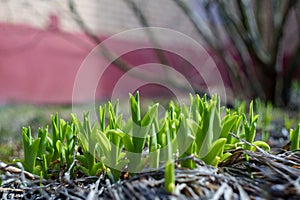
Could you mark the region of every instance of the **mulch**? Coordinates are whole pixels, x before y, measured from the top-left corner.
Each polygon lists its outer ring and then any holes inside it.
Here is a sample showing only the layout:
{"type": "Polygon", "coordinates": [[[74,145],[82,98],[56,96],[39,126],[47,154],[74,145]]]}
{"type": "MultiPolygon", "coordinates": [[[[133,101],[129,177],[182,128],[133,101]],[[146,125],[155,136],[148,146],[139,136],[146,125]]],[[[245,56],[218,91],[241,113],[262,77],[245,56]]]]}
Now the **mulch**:
{"type": "Polygon", "coordinates": [[[197,164],[197,169],[186,169],[176,166],[176,189],[173,194],[167,193],[164,189],[164,169],[163,167],[155,171],[141,173],[125,180],[121,180],[116,183],[112,184],[106,176],[102,175],[98,177],[88,177],[84,176],[74,179],[62,178],[58,180],[40,180],[35,176],[23,171],[16,167],[4,164],[0,165],[0,169],[4,172],[2,176],[2,183],[0,189],[0,198],[5,199],[112,199],[118,200],[127,199],[154,199],[158,200],[167,199],[221,199],[230,200],[241,199],[245,200],[250,199],[300,199],[300,151],[290,151],[283,149],[278,149],[272,152],[267,152],[257,147],[255,152],[239,149],[232,151],[231,159],[221,164],[216,168],[206,165],[200,160],[193,158],[197,164]]]}

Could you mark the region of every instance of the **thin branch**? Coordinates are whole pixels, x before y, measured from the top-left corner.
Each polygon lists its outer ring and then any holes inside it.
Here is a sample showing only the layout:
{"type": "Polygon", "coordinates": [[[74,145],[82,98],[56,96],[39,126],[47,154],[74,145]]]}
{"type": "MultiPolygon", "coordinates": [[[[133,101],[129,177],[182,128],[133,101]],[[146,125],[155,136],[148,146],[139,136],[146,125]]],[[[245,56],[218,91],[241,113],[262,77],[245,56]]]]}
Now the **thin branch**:
{"type": "Polygon", "coordinates": [[[205,13],[209,22],[208,23],[211,30],[211,32],[213,32],[215,36],[215,39],[218,41],[222,41],[222,40],[219,28],[218,27],[216,20],[217,20],[215,16],[213,16],[213,10],[212,12],[213,6],[213,2],[209,1],[207,2],[206,2],[204,6],[205,8],[205,13]]]}
{"type": "MultiPolygon", "coordinates": [[[[97,44],[99,44],[103,42],[98,36],[94,34],[92,30],[87,26],[81,16],[78,12],[74,2],[74,0],[69,0],[68,2],[69,8],[72,14],[72,16],[75,21],[80,27],[89,37],[93,41],[97,44]]],[[[126,72],[136,67],[127,62],[123,59],[115,55],[106,47],[102,44],[100,47],[100,52],[104,57],[110,61],[117,67],[124,72],[126,72]]],[[[149,74],[146,74],[137,70],[130,74],[136,78],[142,80],[154,82],[162,82],[167,84],[171,84],[175,87],[184,91],[189,90],[186,85],[182,85],[179,81],[175,80],[169,80],[158,78],[157,75],[149,76],[149,74]]],[[[196,89],[200,89],[198,88],[196,87],[196,89]]]]}
{"type": "Polygon", "coordinates": [[[270,29],[269,33],[270,35],[269,40],[268,44],[269,42],[269,51],[271,51],[272,46],[274,38],[274,35],[270,33],[274,33],[272,32],[275,31],[276,24],[277,22],[276,23],[278,16],[279,8],[280,6],[278,5],[282,2],[281,1],[275,0],[271,0],[271,13],[270,17],[271,17],[270,29]]]}
{"type": "Polygon", "coordinates": [[[255,17],[257,24],[258,30],[261,34],[262,38],[264,38],[263,31],[263,19],[264,21],[263,17],[262,12],[263,14],[263,1],[261,0],[255,0],[255,17]]]}
{"type": "MultiPolygon", "coordinates": [[[[233,35],[229,31],[228,36],[233,38],[233,40],[238,40],[238,38],[241,38],[241,43],[244,43],[236,46],[239,50],[242,55],[244,55],[240,58],[245,58],[246,54],[250,55],[249,56],[249,59],[251,59],[253,55],[255,56],[254,50],[253,49],[251,40],[249,39],[247,26],[246,25],[245,19],[241,13],[241,11],[238,7],[237,10],[239,14],[238,18],[233,15],[231,10],[228,7],[228,6],[227,2],[223,0],[219,2],[220,7],[221,5],[220,12],[225,16],[226,20],[230,22],[234,28],[237,34],[238,35],[233,35]],[[244,44],[246,48],[247,49],[242,48],[244,44]],[[244,49],[247,53],[243,53],[244,49]]],[[[270,73],[274,70],[270,67],[261,67],[260,69],[266,74],[270,73]]],[[[250,69],[251,63],[250,66],[246,58],[245,63],[244,62],[246,70],[245,68],[244,70],[249,74],[254,73],[249,71],[250,69]]],[[[260,90],[262,89],[261,86],[257,87],[258,91],[257,90],[258,94],[261,94],[260,90]]],[[[262,63],[259,60],[255,59],[258,63],[262,63]]],[[[252,80],[253,84],[257,83],[252,80]]],[[[228,29],[230,27],[225,27],[225,29],[227,28],[228,29]]],[[[250,78],[252,77],[248,76],[246,77],[250,78]]]]}
{"type": "Polygon", "coordinates": [[[240,31],[238,29],[238,25],[236,21],[232,15],[230,13],[228,7],[224,2],[219,2],[220,8],[220,13],[224,22],[224,27],[227,32],[227,35],[237,50],[236,52],[239,56],[241,58],[243,71],[245,73],[246,77],[245,77],[243,82],[244,86],[243,88],[248,88],[250,85],[253,95],[254,93],[254,97],[261,95],[261,89],[256,80],[254,80],[253,72],[251,66],[253,66],[253,64],[248,51],[247,52],[247,47],[245,44],[244,34],[240,31]]]}
{"type": "Polygon", "coordinates": [[[288,69],[287,76],[286,74],[286,79],[291,81],[294,74],[297,68],[298,66],[299,68],[300,60],[300,41],[299,39],[298,44],[293,54],[291,55],[293,55],[287,67],[288,69]]]}
{"type": "Polygon", "coordinates": [[[7,188],[0,187],[0,193],[7,192],[19,193],[23,193],[25,191],[21,189],[7,188]]]}
{"type": "Polygon", "coordinates": [[[281,1],[286,3],[282,6],[282,10],[281,12],[278,8],[275,14],[274,12],[274,29],[272,32],[273,36],[273,40],[271,48],[271,56],[274,60],[272,64],[275,65],[277,59],[276,59],[278,55],[277,55],[279,51],[281,41],[283,34],[284,27],[286,23],[286,21],[289,15],[290,11],[297,2],[298,1],[291,0],[287,0],[285,1],[281,1]]]}
{"type": "Polygon", "coordinates": [[[298,28],[298,40],[300,40],[299,37],[300,39],[300,11],[299,13],[300,8],[300,4],[298,1],[297,5],[294,6],[294,11],[297,24],[298,28]]]}
{"type": "MultiPolygon", "coordinates": [[[[164,52],[161,48],[159,43],[155,37],[155,36],[151,30],[152,29],[145,29],[146,33],[148,36],[150,41],[154,47],[154,51],[155,51],[157,57],[161,64],[168,66],[170,66],[170,64],[164,53],[164,52]]],[[[150,27],[150,25],[147,19],[141,10],[133,0],[124,0],[125,2],[135,15],[142,27],[150,27]]],[[[171,79],[173,79],[170,75],[169,73],[165,73],[166,78],[170,80],[171,79]]]]}
{"type": "Polygon", "coordinates": [[[25,176],[26,177],[32,180],[39,179],[39,176],[37,176],[33,174],[26,171],[20,169],[16,167],[11,166],[1,161],[0,162],[0,170],[16,174],[21,174],[22,172],[25,176]]]}
{"type": "MultiPolygon", "coordinates": [[[[219,2],[213,1],[217,4],[218,12],[222,21],[223,26],[227,33],[226,35],[233,44],[230,48],[234,48],[240,59],[241,59],[242,63],[237,65],[238,68],[241,68],[240,73],[237,75],[240,76],[242,88],[244,88],[244,92],[246,93],[246,88],[251,88],[250,90],[255,97],[261,95],[261,89],[256,80],[253,80],[254,77],[251,70],[252,63],[243,39],[245,36],[241,33],[243,32],[238,30],[238,24],[236,21],[234,16],[229,13],[233,12],[228,10],[229,5],[228,2],[221,1],[217,1],[219,2]]],[[[215,33],[216,31],[214,27],[216,24],[213,24],[214,26],[211,26],[213,32],[215,33]]],[[[210,13],[212,11],[206,10],[209,16],[213,17],[210,13]]],[[[221,38],[218,38],[216,34],[216,41],[221,41],[221,38]]],[[[253,97],[251,94],[249,97],[253,97]]],[[[234,58],[231,59],[234,60],[234,58]]]]}
{"type": "Polygon", "coordinates": [[[227,33],[227,35],[233,44],[236,49],[236,52],[239,56],[241,58],[243,71],[244,71],[246,76],[244,77],[248,80],[244,83],[245,87],[250,85],[251,90],[255,97],[256,96],[262,96],[262,89],[255,78],[254,72],[251,70],[253,65],[252,61],[248,52],[247,48],[245,44],[245,40],[242,38],[242,34],[238,30],[236,22],[234,20],[233,16],[231,16],[225,4],[224,3],[220,3],[220,7],[219,11],[221,16],[224,21],[224,27],[227,33]]]}
{"type": "Polygon", "coordinates": [[[245,27],[247,31],[249,39],[247,43],[248,49],[249,47],[250,52],[252,52],[256,59],[257,60],[266,65],[268,65],[271,61],[270,55],[264,50],[263,44],[260,32],[259,32],[258,28],[253,11],[251,8],[251,4],[250,4],[249,0],[238,0],[238,6],[242,16],[242,20],[245,27]]]}
{"type": "Polygon", "coordinates": [[[181,0],[174,0],[175,4],[186,14],[198,32],[211,47],[213,47],[213,49],[220,49],[220,48],[217,42],[215,42],[214,38],[211,36],[213,35],[211,31],[208,28],[207,30],[206,24],[197,19],[197,18],[193,13],[186,3],[185,3],[181,0]]]}
{"type": "MultiPolygon", "coordinates": [[[[91,30],[85,23],[81,16],[78,12],[74,2],[74,0],[69,0],[69,8],[72,14],[73,18],[83,31],[88,35],[90,39],[97,44],[99,44],[103,42],[98,36],[94,34],[91,30]]],[[[113,65],[114,64],[120,69],[125,72],[126,72],[132,69],[135,66],[133,66],[126,62],[122,59],[119,58],[108,50],[104,45],[101,45],[101,52],[105,58],[106,58],[110,61],[113,61],[113,65]]]]}
{"type": "Polygon", "coordinates": [[[198,31],[199,35],[201,35],[206,42],[215,52],[218,56],[218,57],[223,63],[230,72],[229,71],[230,80],[234,82],[233,86],[235,89],[235,91],[242,91],[242,89],[236,87],[240,87],[242,83],[241,78],[238,73],[238,66],[229,59],[228,52],[223,49],[222,45],[221,45],[217,43],[222,41],[216,41],[213,37],[213,35],[210,30],[209,30],[199,21],[188,6],[183,1],[179,0],[174,0],[174,2],[185,14],[192,23],[197,31],[198,31]]]}

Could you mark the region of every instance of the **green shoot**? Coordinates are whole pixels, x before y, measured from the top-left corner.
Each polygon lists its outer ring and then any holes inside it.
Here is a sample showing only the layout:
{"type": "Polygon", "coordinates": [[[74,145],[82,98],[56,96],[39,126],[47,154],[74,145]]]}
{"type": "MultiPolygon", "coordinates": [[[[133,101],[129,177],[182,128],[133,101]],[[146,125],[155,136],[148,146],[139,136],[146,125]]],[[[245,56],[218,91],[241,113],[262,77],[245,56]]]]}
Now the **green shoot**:
{"type": "MultiPolygon", "coordinates": [[[[76,169],[88,176],[94,176],[105,172],[113,183],[119,180],[123,169],[127,168],[131,175],[141,171],[148,167],[152,169],[157,169],[165,164],[165,189],[172,194],[175,190],[175,159],[179,159],[180,165],[177,166],[192,169],[197,167],[193,157],[201,159],[207,164],[217,167],[219,163],[230,158],[231,154],[229,150],[237,148],[243,148],[251,151],[255,151],[254,145],[270,151],[269,145],[262,141],[255,141],[256,132],[259,115],[254,115],[253,102],[250,103],[248,116],[245,112],[245,103],[241,103],[237,109],[232,111],[220,106],[220,98],[215,95],[209,100],[205,95],[202,99],[199,95],[190,96],[190,105],[180,105],[170,102],[169,107],[162,118],[158,118],[158,104],[151,104],[142,116],[141,112],[139,92],[134,96],[130,94],[129,99],[131,115],[129,119],[124,120],[123,115],[119,113],[119,102],[105,104],[99,107],[99,121],[92,125],[88,113],[84,114],[83,121],[72,114],[70,122],[60,119],[57,114],[51,118],[52,133],[48,133],[48,127],[39,129],[37,139],[32,138],[30,128],[23,128],[24,161],[22,160],[25,170],[40,175],[45,178],[53,177],[52,171],[68,170],[74,161],[74,154],[77,161],[72,172],[76,169]],[[246,144],[231,136],[230,131],[251,144],[246,144]],[[81,151],[76,151],[76,144],[81,151]]],[[[291,145],[291,150],[299,149],[300,143],[300,123],[296,129],[290,131],[291,145]]],[[[269,124],[269,118],[265,118],[264,124],[269,124]]]]}
{"type": "Polygon", "coordinates": [[[293,150],[291,151],[299,149],[300,139],[300,124],[298,124],[295,130],[291,129],[290,130],[290,139],[291,143],[290,150],[293,150]]]}

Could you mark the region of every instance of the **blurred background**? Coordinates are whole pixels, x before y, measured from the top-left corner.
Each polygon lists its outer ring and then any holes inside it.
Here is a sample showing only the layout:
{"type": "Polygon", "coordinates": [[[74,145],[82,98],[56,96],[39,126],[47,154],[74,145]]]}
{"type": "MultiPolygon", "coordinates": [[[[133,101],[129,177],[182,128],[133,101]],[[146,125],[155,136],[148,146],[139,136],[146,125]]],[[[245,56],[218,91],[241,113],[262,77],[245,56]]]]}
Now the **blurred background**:
{"type": "MultiPolygon", "coordinates": [[[[160,47],[176,49],[188,52],[195,61],[203,62],[203,56],[209,55],[215,62],[221,75],[226,91],[228,105],[234,106],[236,100],[250,100],[258,97],[264,102],[270,102],[275,106],[297,110],[300,100],[299,88],[300,32],[300,0],[294,0],[229,0],[155,0],[151,1],[139,0],[92,0],[88,1],[58,0],[47,1],[43,0],[0,0],[0,142],[4,146],[1,151],[11,151],[5,145],[13,146],[7,142],[20,138],[22,126],[33,125],[34,130],[49,123],[49,115],[58,112],[67,118],[72,110],[72,98],[74,83],[80,67],[92,50],[101,42],[110,39],[110,46],[101,46],[97,65],[102,69],[107,62],[112,62],[105,70],[99,81],[95,99],[101,101],[110,99],[116,84],[125,73],[137,66],[149,63],[159,63],[169,66],[179,72],[191,85],[194,91],[200,94],[205,93],[210,86],[187,59],[168,51],[160,51],[160,47]],[[161,27],[177,31],[188,36],[203,46],[205,51],[197,52],[183,41],[178,42],[169,35],[151,33],[146,31],[144,35],[131,35],[131,37],[111,39],[110,37],[120,32],[143,27],[161,27]],[[140,49],[115,57],[116,52],[125,46],[134,49],[143,44],[151,44],[153,48],[140,49]]],[[[166,87],[154,83],[139,87],[142,97],[167,98],[174,98],[175,94],[166,87]]],[[[184,93],[187,89],[177,77],[173,77],[165,72],[161,79],[175,86],[184,93]]],[[[136,74],[133,79],[153,79],[161,76],[147,74],[143,76],[136,74]]],[[[75,103],[80,105],[91,99],[84,99],[75,103]]],[[[123,95],[127,97],[128,92],[124,91],[123,95]]]]}

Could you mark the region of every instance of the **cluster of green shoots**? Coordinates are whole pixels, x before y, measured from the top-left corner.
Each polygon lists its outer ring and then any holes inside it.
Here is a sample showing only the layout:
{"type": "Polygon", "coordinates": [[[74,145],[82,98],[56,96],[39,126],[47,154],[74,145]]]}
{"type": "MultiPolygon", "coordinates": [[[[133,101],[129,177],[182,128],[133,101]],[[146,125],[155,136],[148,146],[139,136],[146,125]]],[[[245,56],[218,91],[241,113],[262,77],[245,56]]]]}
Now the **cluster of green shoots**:
{"type": "MultiPolygon", "coordinates": [[[[105,173],[113,183],[120,179],[122,170],[128,171],[131,175],[146,170],[155,170],[161,167],[165,167],[165,187],[167,191],[173,192],[175,188],[175,160],[179,161],[177,166],[191,169],[196,168],[195,158],[201,159],[208,165],[217,166],[221,162],[230,158],[232,149],[242,148],[253,152],[256,145],[268,151],[270,147],[264,141],[254,141],[258,116],[253,113],[253,103],[251,103],[247,114],[238,109],[232,110],[220,106],[220,98],[216,96],[210,98],[197,96],[190,96],[190,105],[179,105],[171,101],[163,116],[158,118],[158,104],[151,104],[145,112],[141,112],[139,92],[134,96],[130,94],[130,103],[131,117],[125,120],[119,110],[119,102],[108,103],[99,107],[98,121],[92,124],[88,113],[84,115],[82,120],[72,114],[69,122],[59,119],[58,115],[52,117],[52,133],[48,132],[48,127],[39,129],[37,138],[32,137],[30,128],[23,128],[24,159],[20,161],[26,170],[45,178],[49,178],[63,172],[69,171],[72,176],[79,170],[89,177],[105,173]],[[249,143],[244,143],[232,135],[234,134],[249,143]]],[[[299,149],[299,125],[296,130],[291,132],[294,147],[299,149]]]]}

